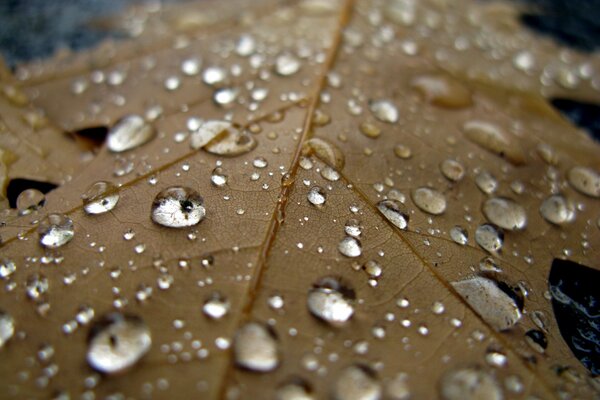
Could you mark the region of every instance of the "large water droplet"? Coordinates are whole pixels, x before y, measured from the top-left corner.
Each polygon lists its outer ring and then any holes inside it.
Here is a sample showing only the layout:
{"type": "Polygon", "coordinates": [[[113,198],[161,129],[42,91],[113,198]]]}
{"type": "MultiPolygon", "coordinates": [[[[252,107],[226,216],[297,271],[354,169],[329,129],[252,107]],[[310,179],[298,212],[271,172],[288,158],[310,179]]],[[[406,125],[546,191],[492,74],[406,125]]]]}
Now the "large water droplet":
{"type": "Polygon", "coordinates": [[[467,280],[450,283],[457,291],[482,318],[497,330],[507,330],[514,326],[520,319],[522,314],[518,305],[513,298],[504,291],[493,281],[489,279],[481,277],[475,277],[467,280]]]}
{"type": "Polygon", "coordinates": [[[520,204],[510,199],[497,197],[489,199],[483,204],[483,213],[489,221],[498,226],[507,230],[521,230],[525,228],[527,223],[527,218],[525,210],[520,204]]]}
{"type": "Polygon", "coordinates": [[[204,150],[212,154],[227,156],[235,156],[247,153],[253,150],[257,146],[257,142],[249,132],[245,130],[241,131],[233,126],[230,126],[222,131],[207,143],[204,146],[204,150]]]}
{"type": "Polygon", "coordinates": [[[16,200],[16,206],[19,211],[19,215],[25,215],[30,213],[41,208],[44,204],[46,199],[44,193],[36,189],[26,189],[19,194],[16,200]]]}
{"type": "Polygon", "coordinates": [[[411,81],[411,86],[416,89],[427,102],[437,106],[454,109],[467,107],[472,103],[470,91],[462,84],[458,81],[444,75],[426,75],[417,77],[411,81]]]}
{"type": "Polygon", "coordinates": [[[489,252],[493,253],[498,251],[502,248],[504,240],[504,236],[503,232],[493,225],[489,224],[483,224],[478,226],[475,233],[475,240],[481,247],[489,252]]]}
{"type": "Polygon", "coordinates": [[[369,106],[371,111],[375,117],[379,120],[383,122],[390,123],[396,123],[399,119],[399,113],[396,107],[391,101],[387,100],[373,100],[375,101],[370,101],[369,106]]]}
{"type": "Polygon", "coordinates": [[[254,322],[248,322],[236,332],[234,342],[234,355],[236,364],[240,367],[257,372],[267,372],[271,371],[277,367],[279,363],[278,344],[273,332],[266,326],[260,323],[254,322]]]}
{"type": "Polygon", "coordinates": [[[448,372],[442,379],[440,387],[442,398],[446,400],[502,400],[503,396],[501,388],[495,380],[492,375],[485,371],[475,368],[466,368],[448,372]]]}
{"type": "Polygon", "coordinates": [[[334,398],[337,400],[379,400],[382,395],[382,391],[381,384],[377,378],[374,371],[365,366],[356,364],[347,367],[341,371],[335,383],[334,390],[334,398]]]}
{"type": "Polygon", "coordinates": [[[9,314],[1,310],[0,311],[0,348],[4,347],[5,344],[13,337],[15,329],[13,317],[9,314]]]}
{"type": "Polygon", "coordinates": [[[112,210],[116,205],[120,197],[117,190],[117,187],[112,183],[103,181],[99,181],[91,185],[82,196],[83,203],[85,212],[89,214],[101,214],[112,210]]]}
{"type": "Polygon", "coordinates": [[[139,115],[129,115],[118,121],[109,131],[107,137],[107,147],[113,152],[122,152],[133,149],[146,143],[154,137],[155,133],[154,128],[150,125],[139,115]]]}
{"type": "Polygon", "coordinates": [[[337,279],[331,278],[324,278],[315,284],[315,286],[309,291],[307,299],[307,305],[311,314],[333,326],[342,326],[347,323],[354,313],[354,300],[355,296],[353,290],[342,285],[337,279]]]}
{"type": "Polygon", "coordinates": [[[74,233],[73,223],[71,219],[64,215],[60,214],[50,214],[39,224],[38,231],[41,245],[48,248],[57,248],[62,246],[72,240],[74,233]]]}
{"type": "Polygon", "coordinates": [[[523,151],[515,141],[505,132],[498,126],[489,122],[477,120],[473,120],[463,124],[463,130],[465,137],[482,148],[499,156],[505,158],[513,164],[520,165],[525,162],[525,157],[523,151]]]}
{"type": "Polygon", "coordinates": [[[87,355],[87,360],[91,367],[100,372],[108,374],[115,374],[124,371],[138,362],[149,350],[152,342],[150,330],[141,318],[117,313],[113,313],[106,316],[95,324],[90,333],[87,355]]]}
{"type": "Polygon", "coordinates": [[[377,205],[378,210],[382,213],[384,217],[397,227],[402,230],[406,229],[408,225],[409,217],[406,213],[402,211],[404,207],[399,201],[390,199],[380,201],[377,205]]]}
{"type": "Polygon", "coordinates": [[[203,199],[198,192],[190,188],[184,187],[170,187],[158,193],[152,205],[151,217],[154,222],[167,227],[178,228],[187,227],[195,225],[202,221],[205,216],[205,209],[203,205],[203,199]]]}
{"type": "Polygon", "coordinates": [[[434,189],[426,187],[422,187],[416,189],[411,192],[411,196],[416,206],[420,209],[430,214],[437,215],[444,213],[446,209],[446,199],[444,195],[440,192],[434,189]]]}
{"type": "Polygon", "coordinates": [[[316,154],[318,158],[332,167],[338,170],[342,170],[345,163],[345,157],[341,150],[335,145],[323,139],[317,138],[312,138],[303,143],[303,152],[306,154],[316,154]]]}
{"type": "Polygon", "coordinates": [[[568,180],[571,186],[581,193],[593,197],[600,197],[600,174],[590,168],[582,167],[574,167],[568,171],[568,180]]]}
{"type": "Polygon", "coordinates": [[[315,186],[310,189],[307,196],[308,201],[312,204],[316,206],[322,206],[326,201],[327,196],[326,195],[325,191],[321,187],[315,186]]]}
{"type": "Polygon", "coordinates": [[[552,195],[543,201],[540,207],[540,213],[544,219],[551,223],[558,225],[571,222],[575,219],[575,208],[572,202],[561,195],[552,195]]]}
{"type": "Polygon", "coordinates": [[[350,258],[359,257],[362,253],[362,246],[359,240],[353,237],[348,236],[341,240],[338,246],[338,251],[345,256],[350,258]]]}

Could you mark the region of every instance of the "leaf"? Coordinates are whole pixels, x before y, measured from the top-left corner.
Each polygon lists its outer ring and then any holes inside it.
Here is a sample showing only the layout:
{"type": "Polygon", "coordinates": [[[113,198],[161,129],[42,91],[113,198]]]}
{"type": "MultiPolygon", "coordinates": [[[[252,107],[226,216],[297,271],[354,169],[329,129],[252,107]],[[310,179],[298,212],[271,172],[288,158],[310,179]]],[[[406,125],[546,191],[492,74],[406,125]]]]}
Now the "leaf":
{"type": "MultiPolygon", "coordinates": [[[[593,398],[599,384],[563,339],[563,317],[554,314],[553,265],[561,258],[598,270],[598,144],[555,112],[544,96],[599,100],[593,77],[574,72],[582,63],[597,64],[594,55],[571,53],[565,62],[558,45],[520,29],[517,8],[503,3],[422,1],[303,2],[213,2],[167,6],[160,14],[140,10],[147,29],[131,40],[18,67],[18,83],[4,73],[1,84],[15,86],[65,132],[51,127],[47,136],[57,140],[43,158],[19,149],[20,165],[4,163],[9,177],[33,167],[28,179],[48,180],[61,185],[29,208],[3,210],[1,275],[6,288],[0,299],[1,354],[0,389],[7,397],[90,396],[98,397],[307,398],[365,399],[388,398],[593,398]],[[98,149],[78,137],[108,128],[108,143],[98,149]],[[50,160],[58,166],[43,170],[50,160]]],[[[0,108],[3,120],[17,120],[21,108],[0,108]]]]}

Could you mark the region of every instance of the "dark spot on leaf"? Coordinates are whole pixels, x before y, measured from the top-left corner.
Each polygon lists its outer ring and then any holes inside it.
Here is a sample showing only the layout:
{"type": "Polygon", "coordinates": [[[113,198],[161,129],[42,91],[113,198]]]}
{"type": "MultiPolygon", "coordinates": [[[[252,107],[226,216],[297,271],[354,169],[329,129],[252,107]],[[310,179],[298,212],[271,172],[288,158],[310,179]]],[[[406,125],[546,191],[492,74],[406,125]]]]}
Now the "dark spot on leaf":
{"type": "Polygon", "coordinates": [[[542,331],[534,329],[533,329],[526,332],[526,336],[528,337],[541,348],[545,350],[546,349],[548,344],[547,339],[545,335],[542,331]]]}
{"type": "Polygon", "coordinates": [[[512,299],[513,299],[520,311],[523,311],[524,305],[524,299],[519,290],[517,290],[508,284],[504,282],[500,281],[495,281],[499,289],[500,289],[505,293],[512,299]]]}
{"type": "Polygon", "coordinates": [[[57,186],[56,184],[48,182],[37,181],[19,178],[15,178],[10,181],[7,187],[7,197],[11,208],[16,208],[16,201],[20,193],[28,189],[35,189],[45,194],[56,188],[57,186]]]}
{"type": "Polygon", "coordinates": [[[600,141],[600,105],[563,98],[553,98],[550,102],[551,104],[574,124],[588,132],[596,141],[600,141]]]}
{"type": "Polygon", "coordinates": [[[520,0],[534,6],[534,11],[522,15],[521,20],[525,26],[541,34],[549,36],[559,43],[582,51],[593,52],[600,44],[600,2],[596,0],[520,0]]]}
{"type": "Polygon", "coordinates": [[[549,279],[549,288],[552,298],[552,304],[554,312],[561,334],[573,353],[593,375],[598,375],[600,370],[600,292],[597,288],[600,281],[600,272],[572,261],[555,259],[552,264],[549,279]]]}
{"type": "Polygon", "coordinates": [[[104,126],[97,126],[81,129],[74,132],[75,135],[89,145],[90,148],[97,148],[101,147],[104,143],[108,132],[108,127],[104,126]]]}

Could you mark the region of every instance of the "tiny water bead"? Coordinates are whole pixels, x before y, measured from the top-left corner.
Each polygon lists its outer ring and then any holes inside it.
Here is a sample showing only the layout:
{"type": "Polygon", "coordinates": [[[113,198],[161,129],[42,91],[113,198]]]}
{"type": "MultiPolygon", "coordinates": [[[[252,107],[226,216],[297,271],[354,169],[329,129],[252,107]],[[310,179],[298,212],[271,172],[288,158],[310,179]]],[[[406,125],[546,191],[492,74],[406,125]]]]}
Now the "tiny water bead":
{"type": "Polygon", "coordinates": [[[64,245],[73,239],[74,233],[73,221],[65,215],[59,214],[49,214],[45,219],[41,221],[38,227],[38,232],[41,245],[47,248],[57,248],[64,245]]]}
{"type": "Polygon", "coordinates": [[[1,310],[0,311],[0,349],[4,347],[7,342],[13,337],[15,330],[15,323],[13,317],[9,314],[1,310]]]}
{"type": "Polygon", "coordinates": [[[221,167],[217,167],[212,171],[211,176],[211,182],[213,186],[218,187],[223,187],[227,184],[228,180],[228,176],[227,175],[221,167]]]}
{"type": "Polygon", "coordinates": [[[100,372],[108,374],[116,374],[124,371],[136,364],[149,350],[152,343],[150,330],[141,318],[135,316],[111,313],[95,323],[90,332],[87,354],[87,361],[91,367],[100,372]]]}
{"type": "Polygon", "coordinates": [[[130,150],[140,146],[150,141],[155,135],[155,131],[153,127],[144,120],[144,118],[138,115],[129,115],[118,121],[109,131],[107,137],[107,145],[110,151],[115,152],[122,152],[130,150]]]}
{"type": "Polygon", "coordinates": [[[404,230],[407,228],[409,220],[409,216],[403,211],[404,207],[399,201],[390,199],[380,201],[377,205],[377,208],[385,218],[398,228],[404,230]]]}
{"type": "Polygon", "coordinates": [[[151,213],[151,217],[154,222],[165,227],[178,228],[193,226],[199,223],[204,219],[206,211],[203,205],[203,199],[198,192],[190,188],[174,186],[176,187],[170,187],[158,193],[152,204],[151,213]]]}
{"type": "Polygon", "coordinates": [[[120,197],[118,193],[116,185],[109,182],[100,181],[91,185],[81,197],[83,202],[85,212],[88,214],[101,214],[112,210],[116,205],[120,197]]]}
{"type": "Polygon", "coordinates": [[[231,305],[228,299],[218,292],[214,292],[205,302],[202,309],[205,315],[213,319],[220,319],[224,317],[229,311],[231,305]]]}
{"type": "Polygon", "coordinates": [[[313,205],[318,207],[324,205],[328,196],[326,194],[322,187],[315,186],[310,189],[307,195],[307,200],[313,205]]]}
{"type": "Polygon", "coordinates": [[[521,230],[525,228],[527,224],[527,218],[525,208],[513,200],[506,198],[497,197],[488,199],[483,205],[482,211],[488,220],[494,224],[506,230],[521,230]]]}
{"type": "Polygon", "coordinates": [[[362,254],[362,246],[359,240],[354,237],[348,236],[343,238],[338,245],[338,249],[341,254],[347,257],[353,258],[358,257],[362,254]]]}
{"type": "Polygon", "coordinates": [[[335,400],[379,400],[382,396],[382,389],[381,384],[373,370],[365,365],[360,364],[356,364],[344,368],[340,373],[334,385],[334,396],[335,400]]]}
{"type": "Polygon", "coordinates": [[[399,118],[399,113],[397,107],[389,100],[373,100],[369,102],[369,107],[374,116],[379,120],[383,122],[390,123],[394,123],[398,122],[399,118]]]}
{"type": "Polygon", "coordinates": [[[325,278],[318,281],[309,292],[307,298],[307,306],[311,314],[321,320],[333,326],[343,326],[348,322],[354,313],[354,303],[355,295],[353,290],[344,286],[335,278],[325,278]]]}
{"type": "Polygon", "coordinates": [[[491,374],[479,368],[469,368],[459,369],[448,372],[442,378],[440,386],[441,395],[444,400],[479,400],[483,399],[490,400],[502,400],[503,396],[502,389],[491,374]]]}
{"type": "Polygon", "coordinates": [[[561,195],[552,195],[543,201],[539,209],[540,213],[545,220],[555,225],[559,225],[571,222],[575,219],[575,208],[572,202],[563,196],[561,195]]]}
{"type": "Polygon", "coordinates": [[[468,234],[466,230],[462,227],[460,226],[455,226],[450,229],[450,236],[453,241],[458,244],[462,245],[466,245],[468,242],[468,234]]]}
{"type": "Polygon", "coordinates": [[[344,230],[346,234],[352,237],[358,238],[361,236],[363,227],[361,225],[359,221],[355,219],[349,219],[345,224],[344,230]]]}
{"type": "Polygon", "coordinates": [[[567,175],[568,181],[571,186],[579,192],[588,196],[597,198],[600,197],[600,174],[590,168],[582,167],[578,166],[570,169],[567,175]]]}
{"type": "Polygon", "coordinates": [[[446,209],[446,199],[444,195],[440,192],[434,189],[427,187],[422,187],[411,191],[411,196],[416,206],[423,211],[433,215],[439,215],[443,213],[446,209]]]}
{"type": "Polygon", "coordinates": [[[256,322],[249,322],[244,325],[235,333],[233,349],[236,366],[256,372],[268,372],[274,370],[279,364],[279,359],[278,342],[272,330],[264,324],[256,322]]]}
{"type": "Polygon", "coordinates": [[[497,190],[498,186],[498,182],[496,178],[492,174],[487,171],[482,171],[475,176],[475,182],[477,186],[483,193],[488,194],[492,194],[497,190]]]}
{"type": "Polygon", "coordinates": [[[275,71],[278,75],[283,76],[289,76],[293,75],[298,72],[301,67],[301,63],[299,59],[295,55],[288,53],[282,53],[276,58],[275,63],[275,71]]]}
{"type": "Polygon", "coordinates": [[[504,234],[502,230],[491,224],[483,224],[478,226],[475,232],[475,240],[477,244],[490,253],[494,253],[500,251],[503,246],[504,242],[504,234]]]}

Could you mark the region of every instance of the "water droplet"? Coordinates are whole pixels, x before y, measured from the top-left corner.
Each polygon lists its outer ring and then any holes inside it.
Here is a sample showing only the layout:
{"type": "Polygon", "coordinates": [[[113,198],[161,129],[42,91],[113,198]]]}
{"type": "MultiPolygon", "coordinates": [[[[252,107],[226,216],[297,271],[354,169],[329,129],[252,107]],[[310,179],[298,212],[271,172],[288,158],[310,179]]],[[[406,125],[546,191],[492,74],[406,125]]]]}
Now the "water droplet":
{"type": "Polygon", "coordinates": [[[228,105],[232,103],[236,100],[239,93],[239,89],[227,87],[229,88],[221,88],[216,90],[213,95],[213,99],[216,104],[223,106],[228,105]]]}
{"type": "Polygon", "coordinates": [[[347,235],[357,238],[362,234],[362,229],[363,229],[359,221],[355,219],[351,219],[346,222],[344,230],[347,235]]]}
{"type": "Polygon", "coordinates": [[[440,169],[443,175],[449,180],[455,182],[462,180],[465,174],[465,169],[463,165],[457,161],[452,159],[445,159],[440,165],[440,169]]]}
{"type": "Polygon", "coordinates": [[[481,191],[486,194],[491,194],[495,192],[498,186],[498,182],[496,178],[492,174],[487,171],[483,171],[476,175],[475,180],[476,184],[481,191]]]}
{"type": "Polygon", "coordinates": [[[288,382],[278,387],[275,396],[276,400],[314,400],[311,387],[307,382],[300,378],[294,378],[288,382]]]}
{"type": "Polygon", "coordinates": [[[158,193],[153,202],[151,216],[153,221],[158,224],[168,227],[177,228],[187,227],[195,225],[202,221],[205,216],[205,210],[202,197],[193,189],[185,187],[170,187],[158,193]]]}
{"type": "Polygon", "coordinates": [[[181,79],[177,76],[170,76],[165,79],[164,84],[165,89],[169,91],[174,91],[178,89],[180,87],[181,83],[181,79]]]}
{"type": "Polygon", "coordinates": [[[483,319],[496,329],[500,331],[509,329],[515,325],[520,319],[522,314],[519,307],[513,298],[504,291],[500,289],[496,283],[490,279],[479,277],[476,277],[462,281],[450,282],[457,291],[483,319]]]}
{"type": "Polygon", "coordinates": [[[275,64],[275,69],[276,73],[282,76],[290,76],[298,72],[301,66],[300,60],[295,56],[289,53],[284,53],[279,55],[276,59],[275,64]]]}
{"type": "Polygon", "coordinates": [[[468,106],[472,103],[470,91],[464,85],[458,81],[453,79],[448,76],[439,75],[431,75],[419,76],[412,80],[411,85],[423,97],[425,101],[437,106],[453,109],[463,108],[468,106]]]}
{"type": "Polygon", "coordinates": [[[273,332],[266,326],[260,323],[254,322],[248,322],[236,332],[234,340],[234,356],[236,364],[240,367],[257,372],[267,372],[271,371],[277,367],[279,363],[278,345],[277,340],[273,332]]]}
{"type": "Polygon", "coordinates": [[[337,171],[333,168],[327,166],[323,168],[322,168],[320,173],[323,178],[330,181],[334,182],[339,180],[341,176],[338,171],[337,171]]]}
{"type": "Polygon", "coordinates": [[[316,154],[318,158],[330,166],[338,170],[342,170],[345,163],[345,157],[341,150],[335,145],[323,139],[317,138],[312,138],[303,143],[303,150],[305,154],[316,154]]]}
{"type": "Polygon", "coordinates": [[[214,86],[219,84],[225,81],[227,74],[226,70],[222,68],[212,66],[214,67],[209,67],[204,70],[203,75],[203,82],[210,86],[214,86]]]}
{"type": "Polygon", "coordinates": [[[411,192],[411,196],[416,206],[423,211],[435,215],[443,214],[446,209],[446,199],[444,195],[440,192],[434,189],[426,187],[422,187],[416,189],[411,192]]]}
{"type": "Polygon", "coordinates": [[[224,171],[222,167],[217,167],[212,171],[211,176],[211,183],[216,187],[223,187],[227,184],[228,178],[224,171]]]}
{"type": "Polygon", "coordinates": [[[376,125],[370,122],[364,122],[360,124],[359,129],[361,133],[370,138],[376,138],[380,136],[381,134],[381,129],[376,125]]]}
{"type": "Polygon", "coordinates": [[[57,248],[62,246],[72,240],[74,233],[73,223],[71,219],[64,215],[60,214],[49,214],[40,224],[38,228],[38,232],[40,239],[40,244],[45,247],[50,248],[57,248]]]}
{"type": "Polygon", "coordinates": [[[259,157],[261,156],[254,158],[252,165],[256,168],[262,169],[267,167],[268,165],[268,161],[263,157],[259,157]]]}
{"type": "Polygon", "coordinates": [[[396,123],[399,119],[399,113],[396,107],[391,101],[387,100],[377,100],[373,101],[370,101],[369,106],[371,111],[375,117],[379,120],[383,122],[390,123],[396,123]]]}
{"type": "Polygon", "coordinates": [[[477,368],[465,368],[452,371],[443,376],[440,387],[443,400],[477,400],[481,399],[492,400],[503,400],[502,390],[495,380],[492,375],[485,371],[477,368]]]}
{"type": "Polygon", "coordinates": [[[534,57],[531,52],[526,50],[522,50],[515,54],[512,61],[515,68],[521,71],[527,72],[531,70],[534,66],[535,61],[534,57]]]}
{"type": "Polygon", "coordinates": [[[253,37],[249,35],[242,35],[237,42],[235,50],[238,55],[244,57],[250,56],[255,51],[256,47],[256,43],[253,37]]]}
{"type": "Polygon", "coordinates": [[[552,195],[543,201],[540,207],[540,213],[545,220],[551,223],[558,225],[571,222],[575,219],[575,208],[572,202],[561,195],[552,195]]]}
{"type": "Polygon", "coordinates": [[[309,291],[307,299],[307,306],[311,314],[323,321],[334,326],[342,326],[348,322],[354,313],[354,301],[355,295],[353,290],[344,286],[336,278],[323,278],[309,291]]]}
{"type": "Polygon", "coordinates": [[[150,331],[141,318],[117,313],[112,313],[95,323],[90,333],[89,343],[87,353],[87,360],[91,367],[100,372],[108,374],[114,374],[122,372],[137,363],[149,350],[152,342],[150,331]]]}
{"type": "Polygon", "coordinates": [[[363,365],[356,364],[345,368],[340,373],[335,383],[334,390],[334,398],[337,400],[379,400],[382,395],[382,390],[381,385],[373,370],[363,365]]]}
{"type": "Polygon", "coordinates": [[[110,130],[107,136],[107,145],[110,151],[115,152],[123,152],[140,146],[150,141],[155,135],[155,129],[150,125],[139,115],[129,115],[118,121],[110,130]]]}
{"type": "Polygon", "coordinates": [[[506,355],[498,351],[491,350],[486,353],[485,358],[487,364],[494,367],[499,368],[503,367],[507,365],[508,360],[506,355]]]}
{"type": "Polygon", "coordinates": [[[6,279],[12,275],[16,270],[16,265],[11,259],[5,258],[1,258],[0,261],[0,279],[6,279]]]}
{"type": "Polygon", "coordinates": [[[41,208],[45,203],[45,194],[36,189],[26,189],[19,194],[16,200],[16,206],[19,211],[19,215],[25,215],[30,213],[41,208]]]}
{"type": "Polygon", "coordinates": [[[363,268],[368,275],[373,278],[377,278],[381,276],[383,271],[382,267],[381,266],[377,261],[373,260],[368,260],[365,264],[363,268]]]}
{"type": "Polygon", "coordinates": [[[13,337],[15,329],[14,319],[11,315],[1,310],[0,311],[0,349],[13,337]]]}
{"type": "Polygon", "coordinates": [[[205,315],[213,319],[220,319],[225,316],[228,312],[230,308],[230,303],[222,294],[218,292],[214,292],[205,302],[203,306],[203,311],[205,315]]]}
{"type": "Polygon", "coordinates": [[[569,182],[572,187],[581,193],[596,198],[600,197],[600,174],[590,168],[582,167],[575,167],[570,169],[567,176],[569,182]]]}
{"type": "Polygon", "coordinates": [[[545,334],[539,330],[534,329],[527,331],[525,335],[525,339],[529,346],[539,353],[541,354],[544,353],[548,345],[548,342],[545,334]]]}
{"type": "Polygon", "coordinates": [[[527,218],[525,210],[521,205],[510,199],[497,197],[489,199],[485,202],[482,209],[484,214],[489,221],[498,226],[507,230],[521,230],[525,228],[527,224],[527,218]]]}
{"type": "Polygon", "coordinates": [[[401,144],[397,144],[394,148],[394,153],[398,158],[403,159],[408,159],[412,157],[412,152],[411,148],[405,145],[401,144]]]}
{"type": "Polygon", "coordinates": [[[462,227],[460,226],[454,226],[454,227],[450,229],[450,236],[453,241],[458,244],[462,245],[466,245],[468,242],[468,234],[466,230],[462,227]]]}
{"type": "Polygon", "coordinates": [[[193,57],[191,58],[185,59],[181,64],[181,70],[185,75],[189,76],[193,76],[197,75],[200,71],[201,65],[201,61],[199,58],[193,57]]]}
{"type": "Polygon", "coordinates": [[[39,300],[48,292],[49,286],[48,279],[44,275],[38,274],[34,274],[27,279],[26,286],[26,296],[32,300],[39,300]]]}
{"type": "Polygon", "coordinates": [[[498,126],[489,122],[477,120],[473,120],[463,124],[463,131],[467,139],[488,151],[506,159],[513,164],[518,165],[524,164],[525,158],[523,151],[515,141],[505,132],[498,126]]]}
{"type": "Polygon", "coordinates": [[[325,191],[321,187],[315,186],[316,187],[312,187],[308,193],[307,198],[310,203],[316,206],[322,206],[326,201],[327,196],[326,195],[325,191]]]}
{"type": "Polygon", "coordinates": [[[386,394],[388,399],[395,400],[410,400],[411,396],[410,388],[408,382],[408,375],[405,373],[399,373],[389,381],[386,386],[386,394]]]}
{"type": "Polygon", "coordinates": [[[235,156],[247,153],[253,150],[257,145],[257,143],[253,136],[249,134],[246,130],[242,131],[232,126],[225,129],[204,145],[204,150],[212,154],[226,156],[235,156]]]}
{"type": "Polygon", "coordinates": [[[102,181],[98,181],[90,186],[85,193],[81,196],[82,198],[85,212],[89,214],[101,214],[112,210],[116,205],[120,197],[117,191],[117,187],[113,183],[102,181]]]}
{"type": "Polygon", "coordinates": [[[384,217],[390,221],[393,224],[400,229],[404,230],[408,227],[409,215],[402,211],[403,207],[402,203],[396,200],[388,199],[386,200],[380,201],[377,205],[378,210],[382,213],[384,217]]]}
{"type": "Polygon", "coordinates": [[[502,248],[504,240],[504,236],[503,232],[493,225],[489,224],[482,224],[476,229],[475,236],[475,240],[481,247],[489,252],[493,253],[498,251],[502,248]]]}
{"type": "Polygon", "coordinates": [[[348,236],[341,240],[338,246],[338,249],[342,255],[352,258],[359,257],[362,253],[362,246],[359,240],[350,236],[348,236]]]}

